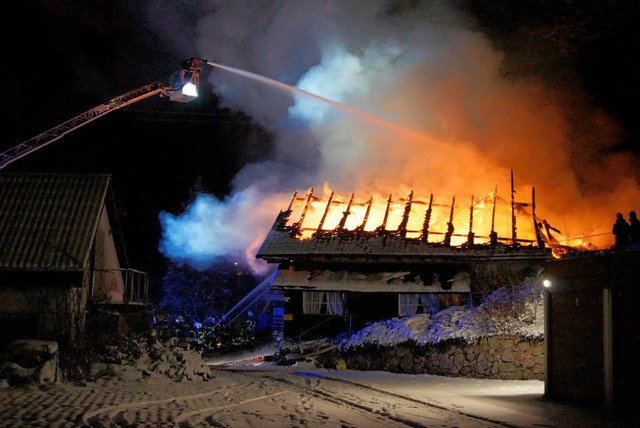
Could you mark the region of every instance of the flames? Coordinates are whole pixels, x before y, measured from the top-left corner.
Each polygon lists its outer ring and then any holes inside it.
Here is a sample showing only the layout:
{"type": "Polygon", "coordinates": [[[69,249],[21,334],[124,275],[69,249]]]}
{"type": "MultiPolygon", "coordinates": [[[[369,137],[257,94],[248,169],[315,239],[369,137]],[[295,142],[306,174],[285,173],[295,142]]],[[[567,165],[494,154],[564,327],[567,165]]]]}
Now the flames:
{"type": "Polygon", "coordinates": [[[312,188],[302,192],[295,192],[290,203],[288,220],[286,226],[295,231],[296,238],[301,240],[335,236],[346,233],[395,234],[407,239],[419,240],[426,243],[439,244],[446,243],[449,222],[453,224],[453,230],[449,237],[451,246],[487,245],[492,243],[492,236],[496,244],[519,246],[548,246],[558,258],[575,248],[563,244],[566,240],[560,231],[544,220],[538,219],[535,212],[535,191],[530,202],[521,202],[501,197],[494,191],[478,197],[471,196],[467,201],[457,200],[455,196],[447,197],[433,194],[421,195],[411,191],[405,194],[372,194],[368,195],[340,194],[326,186],[320,195],[312,188]]]}

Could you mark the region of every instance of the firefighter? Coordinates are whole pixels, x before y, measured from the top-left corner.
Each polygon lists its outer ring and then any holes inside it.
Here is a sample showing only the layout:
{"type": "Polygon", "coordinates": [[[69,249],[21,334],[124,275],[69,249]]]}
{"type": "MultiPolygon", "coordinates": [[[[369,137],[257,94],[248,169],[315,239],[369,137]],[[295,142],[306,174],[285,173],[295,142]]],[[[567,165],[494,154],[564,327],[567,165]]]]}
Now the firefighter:
{"type": "Polygon", "coordinates": [[[622,213],[616,213],[616,220],[613,226],[612,230],[615,240],[613,247],[615,249],[625,249],[629,247],[630,241],[630,225],[625,219],[622,213]]]}
{"type": "Polygon", "coordinates": [[[246,342],[251,343],[252,343],[255,337],[254,338],[254,333],[256,322],[253,318],[253,313],[252,311],[248,311],[247,315],[247,319],[245,324],[245,331],[246,337],[245,335],[246,342]]]}
{"type": "Polygon", "coordinates": [[[273,331],[272,335],[274,350],[274,355],[279,355],[280,347],[281,347],[282,337],[281,333],[279,329],[277,329],[273,331]]]}
{"type": "Polygon", "coordinates": [[[180,339],[184,339],[186,334],[186,328],[187,330],[186,322],[183,316],[179,315],[175,320],[174,336],[180,339]]]}

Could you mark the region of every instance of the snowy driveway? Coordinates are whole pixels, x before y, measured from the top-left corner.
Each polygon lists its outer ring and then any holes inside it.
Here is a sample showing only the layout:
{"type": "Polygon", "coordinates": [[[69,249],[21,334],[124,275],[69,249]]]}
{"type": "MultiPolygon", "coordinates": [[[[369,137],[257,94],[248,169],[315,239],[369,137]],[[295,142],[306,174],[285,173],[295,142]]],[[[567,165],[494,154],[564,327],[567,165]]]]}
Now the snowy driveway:
{"type": "Polygon", "coordinates": [[[537,381],[505,381],[449,378],[426,375],[402,375],[383,372],[366,372],[318,369],[309,364],[285,367],[263,364],[220,365],[213,369],[214,378],[208,381],[176,382],[162,376],[152,376],[142,379],[124,371],[106,379],[99,379],[84,386],[57,384],[39,388],[35,386],[15,386],[0,390],[0,427],[187,427],[204,426],[227,427],[407,427],[570,427],[606,427],[620,426],[608,422],[596,411],[547,402],[542,397],[544,383],[537,381]]]}

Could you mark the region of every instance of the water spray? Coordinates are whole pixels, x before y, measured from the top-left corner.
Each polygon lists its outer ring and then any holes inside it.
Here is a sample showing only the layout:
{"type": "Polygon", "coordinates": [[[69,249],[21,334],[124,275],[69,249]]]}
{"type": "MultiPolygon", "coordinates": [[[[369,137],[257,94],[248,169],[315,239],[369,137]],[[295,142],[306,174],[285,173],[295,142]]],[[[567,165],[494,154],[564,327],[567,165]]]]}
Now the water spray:
{"type": "Polygon", "coordinates": [[[342,110],[383,127],[387,128],[411,139],[439,145],[444,144],[423,134],[405,128],[387,120],[355,108],[332,100],[304,90],[258,74],[206,60],[199,60],[213,67],[219,68],[247,78],[253,79],[290,92],[304,95],[339,108],[342,110]]]}
{"type": "Polygon", "coordinates": [[[239,308],[244,308],[248,307],[269,291],[278,271],[275,267],[273,273],[263,281],[244,297],[220,318],[214,326],[214,328],[224,322],[232,322],[243,312],[238,310],[238,314],[232,319],[228,321],[227,317],[239,308]]]}

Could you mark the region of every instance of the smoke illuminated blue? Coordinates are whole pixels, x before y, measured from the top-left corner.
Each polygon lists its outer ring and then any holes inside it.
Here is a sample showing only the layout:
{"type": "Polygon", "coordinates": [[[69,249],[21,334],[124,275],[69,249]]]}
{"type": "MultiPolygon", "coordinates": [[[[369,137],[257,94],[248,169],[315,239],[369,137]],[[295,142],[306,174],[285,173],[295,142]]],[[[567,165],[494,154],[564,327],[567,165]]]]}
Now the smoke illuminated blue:
{"type": "MultiPolygon", "coordinates": [[[[217,259],[224,258],[229,261],[239,261],[250,266],[255,271],[260,269],[253,255],[249,253],[256,239],[256,223],[260,224],[260,207],[256,199],[256,191],[250,188],[221,200],[209,194],[199,194],[194,201],[182,214],[176,215],[162,211],[159,216],[162,230],[162,239],[159,245],[160,252],[173,261],[186,263],[199,270],[204,270],[211,266],[217,259]]],[[[272,222],[273,218],[266,220],[272,222]]]]}

